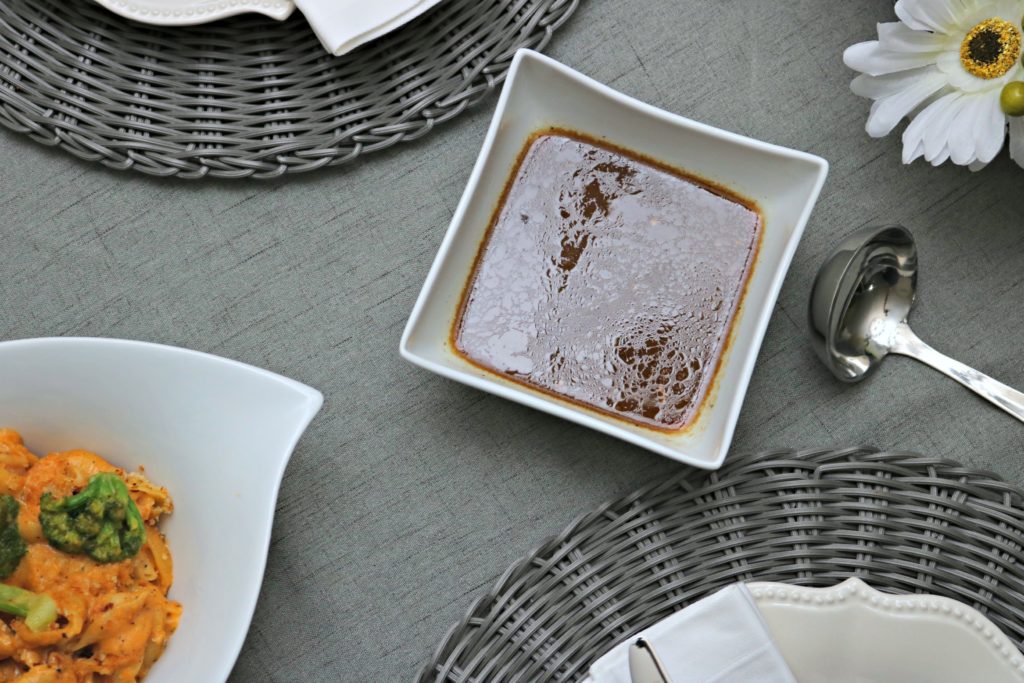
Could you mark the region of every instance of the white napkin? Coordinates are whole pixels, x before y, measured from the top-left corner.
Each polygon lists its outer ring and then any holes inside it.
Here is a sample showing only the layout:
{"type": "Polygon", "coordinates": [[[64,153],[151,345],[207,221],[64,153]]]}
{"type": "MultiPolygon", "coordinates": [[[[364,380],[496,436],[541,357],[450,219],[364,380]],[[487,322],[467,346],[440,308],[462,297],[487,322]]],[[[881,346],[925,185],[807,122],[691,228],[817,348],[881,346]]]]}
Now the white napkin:
{"type": "Polygon", "coordinates": [[[650,643],[673,683],[797,683],[770,636],[759,610],[746,587],[736,583],[682,610],[621,643],[593,664],[590,670],[589,683],[631,683],[628,662],[628,652],[631,644],[640,636],[650,643]]]}
{"type": "Polygon", "coordinates": [[[296,5],[303,13],[326,49],[334,55],[342,55],[410,21],[438,3],[441,0],[294,0],[296,5]]]}

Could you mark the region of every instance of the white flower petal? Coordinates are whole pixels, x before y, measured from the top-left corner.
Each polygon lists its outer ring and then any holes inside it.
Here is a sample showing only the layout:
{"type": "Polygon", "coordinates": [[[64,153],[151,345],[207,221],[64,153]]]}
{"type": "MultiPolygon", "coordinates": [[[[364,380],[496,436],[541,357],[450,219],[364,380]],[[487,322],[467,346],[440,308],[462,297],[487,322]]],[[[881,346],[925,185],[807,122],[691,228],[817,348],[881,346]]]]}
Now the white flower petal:
{"type": "Polygon", "coordinates": [[[946,34],[953,32],[958,27],[959,21],[965,12],[965,5],[959,0],[898,0],[895,6],[896,15],[912,29],[933,31],[946,34]]]}
{"type": "Polygon", "coordinates": [[[967,165],[974,161],[978,158],[975,133],[984,115],[985,100],[984,96],[968,96],[962,98],[959,110],[948,126],[947,140],[946,145],[950,151],[950,159],[957,165],[967,165]]]}
{"type": "Polygon", "coordinates": [[[951,157],[951,152],[948,146],[947,147],[943,147],[939,154],[932,158],[929,162],[932,165],[936,167],[946,162],[951,157]]]}
{"type": "Polygon", "coordinates": [[[879,76],[873,76],[866,74],[861,74],[854,78],[851,84],[851,90],[859,96],[875,100],[894,95],[907,88],[912,87],[922,79],[941,72],[933,66],[918,69],[879,76]]]}
{"type": "Polygon", "coordinates": [[[1008,21],[1016,22],[1020,22],[1022,15],[1024,15],[1024,11],[1019,0],[997,0],[991,16],[1003,18],[1008,21]]]}
{"type": "Polygon", "coordinates": [[[895,93],[877,100],[872,107],[866,127],[868,134],[872,137],[883,137],[889,134],[897,124],[929,98],[946,86],[946,76],[938,71],[933,71],[917,78],[911,83],[895,93]]]}
{"type": "MultiPolygon", "coordinates": [[[[999,18],[1013,22],[1019,22],[1024,11],[1018,0],[996,0],[992,2],[983,3],[975,2],[969,3],[958,24],[959,32],[965,34],[980,22],[993,18],[999,18]]],[[[964,36],[960,35],[961,41],[964,36]]]]}
{"type": "Polygon", "coordinates": [[[977,161],[986,164],[992,161],[1003,147],[1006,136],[1006,117],[1001,108],[999,97],[996,91],[988,94],[977,96],[981,101],[974,132],[977,161]]]}
{"type": "Polygon", "coordinates": [[[880,48],[887,51],[910,52],[927,52],[936,53],[949,49],[952,41],[950,37],[926,31],[914,30],[899,21],[889,23],[881,23],[877,26],[880,48]]]}
{"type": "MultiPolygon", "coordinates": [[[[930,123],[924,135],[925,159],[932,162],[949,148],[953,131],[953,124],[957,119],[967,99],[962,94],[954,93],[958,96],[937,111],[935,118],[930,123]]],[[[973,137],[970,145],[973,147],[973,137]]],[[[952,153],[952,149],[948,150],[952,153]]]]}
{"type": "Polygon", "coordinates": [[[989,164],[981,161],[976,161],[971,163],[968,167],[971,172],[977,172],[984,169],[989,164]]]}
{"type": "Polygon", "coordinates": [[[918,141],[916,145],[912,148],[908,146],[904,146],[903,153],[903,164],[910,164],[914,161],[923,156],[924,152],[923,141],[918,141]]]}
{"type": "Polygon", "coordinates": [[[929,145],[929,140],[935,137],[936,122],[939,118],[947,116],[947,110],[952,110],[951,115],[955,115],[956,102],[963,96],[959,93],[953,92],[945,95],[929,105],[914,118],[903,134],[903,160],[906,165],[923,155],[930,161],[938,156],[945,144],[944,136],[936,150],[934,141],[929,145]]]}
{"type": "Polygon", "coordinates": [[[937,113],[937,104],[949,98],[954,94],[949,94],[928,106],[913,119],[904,132],[902,137],[903,145],[903,163],[908,165],[925,154],[924,144],[924,135],[928,125],[937,113]]]}
{"type": "Polygon", "coordinates": [[[995,79],[982,79],[968,72],[963,65],[958,51],[950,51],[939,54],[935,62],[940,71],[946,74],[951,86],[965,92],[982,92],[997,89],[1001,90],[1006,83],[1012,80],[1016,80],[1020,77],[1022,68],[1019,62],[1003,76],[995,79]]]}
{"type": "Polygon", "coordinates": [[[1010,140],[1009,149],[1011,158],[1020,166],[1024,168],[1024,118],[1020,117],[1010,117],[1009,124],[1009,130],[1010,140]]]}
{"type": "Polygon", "coordinates": [[[856,44],[847,48],[843,55],[844,62],[848,67],[860,72],[875,76],[883,75],[918,68],[936,63],[936,55],[932,53],[902,52],[884,50],[880,48],[878,41],[869,41],[856,44]]]}

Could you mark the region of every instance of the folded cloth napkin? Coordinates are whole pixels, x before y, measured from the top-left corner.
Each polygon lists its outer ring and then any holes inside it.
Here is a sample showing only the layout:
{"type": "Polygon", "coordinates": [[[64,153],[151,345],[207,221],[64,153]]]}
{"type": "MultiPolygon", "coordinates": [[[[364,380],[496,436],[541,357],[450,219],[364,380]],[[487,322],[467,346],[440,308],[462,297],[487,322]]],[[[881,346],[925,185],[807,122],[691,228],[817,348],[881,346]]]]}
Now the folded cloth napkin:
{"type": "Polygon", "coordinates": [[[618,645],[592,665],[587,683],[631,683],[628,661],[629,646],[641,637],[652,646],[672,683],[797,683],[773,641],[755,602],[744,584],[735,584],[689,606],[618,645]]]}
{"type": "Polygon", "coordinates": [[[381,36],[413,19],[437,4],[441,0],[295,0],[295,4],[305,16],[326,49],[334,55],[342,55],[369,41],[381,36]]]}

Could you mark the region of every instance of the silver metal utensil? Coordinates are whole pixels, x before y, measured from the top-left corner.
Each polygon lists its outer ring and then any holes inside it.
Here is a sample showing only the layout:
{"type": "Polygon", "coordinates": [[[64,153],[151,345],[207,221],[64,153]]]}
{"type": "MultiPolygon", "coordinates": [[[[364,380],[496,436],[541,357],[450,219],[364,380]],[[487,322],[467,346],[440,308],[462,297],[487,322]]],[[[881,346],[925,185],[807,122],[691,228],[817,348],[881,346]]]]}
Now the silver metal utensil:
{"type": "Polygon", "coordinates": [[[810,333],[815,350],[835,376],[846,382],[856,382],[866,378],[889,352],[909,356],[927,364],[959,382],[1020,420],[1024,421],[1024,394],[932,349],[914,334],[907,322],[915,297],[918,270],[917,251],[913,235],[903,226],[863,228],[846,238],[820,269],[812,289],[809,307],[810,333]]]}
{"type": "Polygon", "coordinates": [[[650,644],[641,637],[630,646],[628,659],[631,679],[632,683],[672,683],[664,668],[650,644]]]}

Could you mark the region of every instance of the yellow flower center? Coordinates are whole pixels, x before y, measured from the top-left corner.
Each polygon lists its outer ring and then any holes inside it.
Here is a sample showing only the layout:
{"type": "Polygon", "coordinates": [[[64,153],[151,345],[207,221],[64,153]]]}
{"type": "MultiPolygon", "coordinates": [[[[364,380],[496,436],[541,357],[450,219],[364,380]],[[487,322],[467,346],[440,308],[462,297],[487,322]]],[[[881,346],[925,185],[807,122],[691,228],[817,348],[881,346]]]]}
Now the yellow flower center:
{"type": "Polygon", "coordinates": [[[1021,55],[1022,38],[1021,31],[1016,25],[999,18],[992,18],[978,24],[965,36],[960,49],[960,58],[965,69],[974,76],[984,79],[1000,78],[1012,69],[1021,55]]]}

